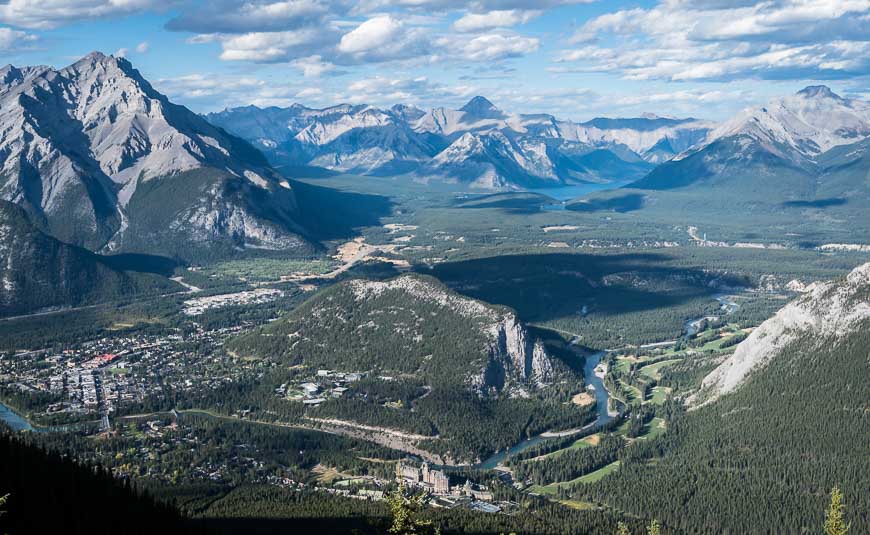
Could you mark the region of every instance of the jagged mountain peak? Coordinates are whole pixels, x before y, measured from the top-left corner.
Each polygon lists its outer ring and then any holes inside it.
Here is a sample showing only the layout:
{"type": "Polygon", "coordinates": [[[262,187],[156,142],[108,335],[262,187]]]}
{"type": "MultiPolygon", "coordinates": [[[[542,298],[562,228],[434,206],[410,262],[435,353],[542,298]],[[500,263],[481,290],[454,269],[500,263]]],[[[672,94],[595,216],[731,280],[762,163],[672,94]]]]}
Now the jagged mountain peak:
{"type": "Polygon", "coordinates": [[[786,160],[801,163],[812,161],[818,156],[834,147],[858,142],[870,135],[870,105],[863,100],[842,98],[834,93],[826,86],[808,86],[794,95],[774,99],[764,105],[746,108],[711,132],[702,146],[708,145],[719,139],[735,136],[745,136],[755,141],[766,151],[786,160]]]}
{"type": "MultiPolygon", "coordinates": [[[[298,231],[289,214],[295,209],[292,190],[269,166],[264,157],[244,141],[230,135],[158,92],[126,59],[94,52],[62,69],[42,68],[5,69],[4,84],[0,87],[0,163],[0,197],[22,205],[57,238],[95,250],[122,250],[158,231],[151,225],[141,225],[139,220],[153,216],[138,213],[143,206],[161,196],[155,192],[171,182],[186,192],[172,198],[176,211],[159,210],[162,226],[176,228],[159,242],[215,239],[225,239],[235,243],[284,248],[300,241],[281,237],[298,231]],[[242,200],[251,188],[250,195],[261,198],[256,207],[242,200]],[[282,198],[270,211],[262,209],[274,199],[282,198]],[[196,180],[182,177],[197,172],[196,180]],[[144,188],[149,198],[137,194],[144,188]],[[269,212],[268,218],[253,215],[269,212]]],[[[150,247],[159,241],[148,238],[150,247]]]]}
{"type": "Polygon", "coordinates": [[[320,109],[275,109],[241,108],[207,115],[208,120],[262,147],[274,163],[282,165],[313,165],[341,171],[366,174],[395,175],[411,172],[463,182],[470,181],[481,187],[497,188],[536,184],[554,184],[638,178],[655,163],[667,160],[702,140],[713,124],[707,121],[669,118],[598,119],[585,123],[562,121],[549,114],[522,114],[501,110],[483,96],[475,96],[459,109],[436,107],[425,110],[401,104],[382,109],[361,105],[341,105],[320,109]],[[583,156],[594,150],[612,151],[613,158],[597,161],[583,156]],[[443,168],[469,158],[476,160],[456,168],[443,168]]]}

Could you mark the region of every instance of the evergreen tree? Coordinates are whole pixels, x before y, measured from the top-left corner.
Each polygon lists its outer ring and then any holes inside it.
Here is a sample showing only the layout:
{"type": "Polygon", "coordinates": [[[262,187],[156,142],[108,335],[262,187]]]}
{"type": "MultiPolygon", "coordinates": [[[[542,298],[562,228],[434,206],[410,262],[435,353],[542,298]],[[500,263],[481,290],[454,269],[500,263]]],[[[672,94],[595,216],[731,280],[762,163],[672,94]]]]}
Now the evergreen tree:
{"type": "Polygon", "coordinates": [[[825,535],[845,535],[849,532],[850,525],[845,522],[844,516],[845,506],[843,503],[843,495],[838,486],[831,489],[831,502],[825,517],[824,530],[825,535]]]}
{"type": "Polygon", "coordinates": [[[400,483],[399,487],[389,496],[388,501],[393,520],[388,532],[397,535],[415,535],[429,532],[429,528],[432,524],[432,520],[425,520],[420,518],[420,512],[424,507],[425,495],[421,493],[410,497],[405,496],[405,492],[404,484],[400,483]]]}

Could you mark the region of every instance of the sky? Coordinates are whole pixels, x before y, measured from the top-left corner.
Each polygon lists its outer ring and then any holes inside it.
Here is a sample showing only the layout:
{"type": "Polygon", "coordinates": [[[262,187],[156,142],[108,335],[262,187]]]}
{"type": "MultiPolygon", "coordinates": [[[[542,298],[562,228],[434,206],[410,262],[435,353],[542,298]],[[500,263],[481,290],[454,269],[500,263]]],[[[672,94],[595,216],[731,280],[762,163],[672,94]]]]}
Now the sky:
{"type": "Polygon", "coordinates": [[[458,107],[475,95],[483,95],[504,110],[526,113],[551,113],[562,119],[584,120],[599,116],[636,116],[642,113],[721,120],[747,106],[758,104],[813,84],[825,84],[843,96],[870,99],[870,0],[643,0],[639,1],[587,0],[360,0],[0,0],[0,64],[64,66],[93,50],[125,57],[162,93],[200,113],[247,105],[286,106],[296,103],[316,107],[345,103],[458,107]]]}

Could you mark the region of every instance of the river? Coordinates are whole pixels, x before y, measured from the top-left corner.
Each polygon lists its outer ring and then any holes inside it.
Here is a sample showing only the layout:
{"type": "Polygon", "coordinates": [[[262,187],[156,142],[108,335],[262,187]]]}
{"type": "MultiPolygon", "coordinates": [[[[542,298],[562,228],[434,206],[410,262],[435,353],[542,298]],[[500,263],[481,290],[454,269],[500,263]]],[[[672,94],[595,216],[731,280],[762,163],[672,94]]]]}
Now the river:
{"type": "Polygon", "coordinates": [[[15,431],[31,431],[34,429],[28,421],[4,404],[0,403],[0,419],[8,425],[15,431]]]}
{"type": "MultiPolygon", "coordinates": [[[[720,305],[720,309],[727,315],[731,314],[738,309],[740,305],[731,299],[729,295],[723,294],[717,294],[713,297],[720,305]]],[[[685,322],[684,327],[685,333],[684,337],[688,338],[696,334],[703,320],[708,318],[708,316],[691,319],[685,322]]]]}
{"type": "MultiPolygon", "coordinates": [[[[608,409],[608,394],[604,387],[603,380],[595,375],[594,370],[606,353],[605,351],[600,351],[587,356],[584,365],[583,377],[586,384],[594,387],[595,391],[597,417],[589,426],[604,424],[611,419],[608,409]]],[[[493,469],[507,458],[552,437],[545,437],[540,434],[526,439],[505,450],[497,452],[478,464],[474,465],[474,468],[483,469],[493,469]]]]}

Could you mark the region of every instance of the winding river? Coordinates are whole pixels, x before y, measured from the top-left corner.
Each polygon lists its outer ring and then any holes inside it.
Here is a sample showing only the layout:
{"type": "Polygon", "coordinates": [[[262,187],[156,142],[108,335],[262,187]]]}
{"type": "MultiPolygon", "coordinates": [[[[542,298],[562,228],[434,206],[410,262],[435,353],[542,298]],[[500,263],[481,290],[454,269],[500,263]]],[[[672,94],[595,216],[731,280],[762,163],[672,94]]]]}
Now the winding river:
{"type": "MultiPolygon", "coordinates": [[[[738,309],[740,305],[731,299],[730,295],[722,294],[717,294],[713,297],[720,305],[720,309],[727,315],[731,314],[738,309]]],[[[706,317],[701,317],[688,320],[684,325],[684,329],[685,333],[684,337],[688,338],[697,333],[701,323],[706,317]]]]}
{"type": "MultiPolygon", "coordinates": [[[[608,394],[601,378],[595,375],[594,370],[606,353],[605,351],[600,351],[587,356],[584,364],[583,377],[587,385],[591,385],[595,391],[597,418],[590,424],[585,427],[607,423],[611,418],[608,409],[608,394]]],[[[473,467],[480,469],[493,469],[507,458],[552,437],[537,435],[522,441],[507,449],[495,453],[488,458],[473,467]]]]}

